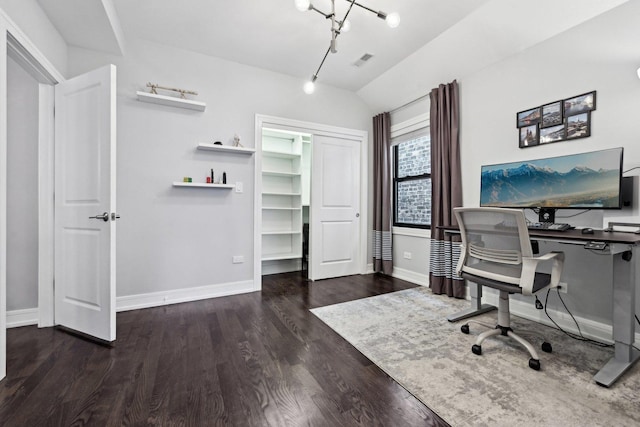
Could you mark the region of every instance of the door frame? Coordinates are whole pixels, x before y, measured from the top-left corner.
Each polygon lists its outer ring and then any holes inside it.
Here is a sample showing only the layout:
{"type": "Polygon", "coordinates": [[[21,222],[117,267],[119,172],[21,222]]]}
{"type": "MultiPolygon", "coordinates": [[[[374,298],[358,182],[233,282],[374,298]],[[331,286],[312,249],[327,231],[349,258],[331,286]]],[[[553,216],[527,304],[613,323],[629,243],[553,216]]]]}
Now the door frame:
{"type": "Polygon", "coordinates": [[[360,232],[359,258],[360,275],[367,272],[368,212],[368,131],[345,128],[329,125],[259,114],[255,116],[255,146],[256,150],[254,204],[254,290],[259,291],[262,287],[262,264],[261,260],[262,252],[262,173],[262,130],[266,127],[316,135],[323,135],[344,138],[359,141],[361,158],[360,195],[359,207],[360,215],[360,232]]]}
{"type": "Polygon", "coordinates": [[[8,109],[7,96],[7,60],[8,54],[39,82],[38,190],[38,213],[39,219],[38,244],[38,327],[53,326],[53,260],[54,256],[53,233],[53,225],[54,207],[53,203],[54,163],[53,105],[55,84],[66,79],[16,24],[0,8],[0,380],[6,376],[6,348],[7,227],[6,217],[7,211],[7,113],[8,109]]]}

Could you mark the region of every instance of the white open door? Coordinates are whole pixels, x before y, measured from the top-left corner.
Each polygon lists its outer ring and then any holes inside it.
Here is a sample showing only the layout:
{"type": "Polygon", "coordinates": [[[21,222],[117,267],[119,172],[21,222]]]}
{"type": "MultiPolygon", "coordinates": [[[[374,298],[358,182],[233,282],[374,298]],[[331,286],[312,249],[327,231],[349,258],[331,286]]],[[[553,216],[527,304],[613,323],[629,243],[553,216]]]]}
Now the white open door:
{"type": "Polygon", "coordinates": [[[55,324],[107,342],[113,342],[116,337],[115,297],[116,293],[115,283],[116,191],[116,68],[112,64],[58,84],[55,88],[55,324]]]}
{"type": "Polygon", "coordinates": [[[356,140],[320,135],[314,135],[312,143],[312,183],[310,217],[310,260],[309,278],[315,280],[350,275],[359,273],[360,221],[360,141],[356,140]]]}

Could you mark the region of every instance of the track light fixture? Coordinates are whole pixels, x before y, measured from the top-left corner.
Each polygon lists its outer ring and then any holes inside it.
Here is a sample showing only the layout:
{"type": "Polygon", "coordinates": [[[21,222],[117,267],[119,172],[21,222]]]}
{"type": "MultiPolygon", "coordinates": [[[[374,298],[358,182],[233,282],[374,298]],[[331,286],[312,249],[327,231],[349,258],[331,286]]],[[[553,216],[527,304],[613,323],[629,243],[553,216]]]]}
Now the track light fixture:
{"type": "Polygon", "coordinates": [[[295,0],[295,6],[298,10],[303,12],[312,10],[331,20],[331,39],[330,44],[318,68],[310,80],[305,83],[304,88],[305,93],[310,94],[314,92],[315,88],[315,82],[322,67],[329,53],[337,53],[337,38],[341,33],[349,31],[351,25],[347,18],[351,11],[354,5],[373,13],[379,18],[384,20],[390,28],[396,28],[400,22],[400,16],[396,13],[391,13],[387,14],[381,11],[376,11],[359,3],[354,0],[345,0],[349,3],[349,7],[342,20],[336,19],[335,6],[335,0],[331,0],[331,9],[330,13],[323,12],[315,7],[310,0],[295,0]]]}

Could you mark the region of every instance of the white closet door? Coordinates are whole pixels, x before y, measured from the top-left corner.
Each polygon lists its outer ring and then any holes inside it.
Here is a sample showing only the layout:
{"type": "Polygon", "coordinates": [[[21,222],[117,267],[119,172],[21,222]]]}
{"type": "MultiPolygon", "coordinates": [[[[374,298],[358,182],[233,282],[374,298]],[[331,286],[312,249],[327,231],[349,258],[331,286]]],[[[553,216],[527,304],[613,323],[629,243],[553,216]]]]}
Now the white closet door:
{"type": "Polygon", "coordinates": [[[312,180],[310,222],[310,266],[309,277],[314,280],[350,275],[359,273],[360,219],[360,142],[355,140],[319,135],[314,135],[312,145],[312,180]]]}

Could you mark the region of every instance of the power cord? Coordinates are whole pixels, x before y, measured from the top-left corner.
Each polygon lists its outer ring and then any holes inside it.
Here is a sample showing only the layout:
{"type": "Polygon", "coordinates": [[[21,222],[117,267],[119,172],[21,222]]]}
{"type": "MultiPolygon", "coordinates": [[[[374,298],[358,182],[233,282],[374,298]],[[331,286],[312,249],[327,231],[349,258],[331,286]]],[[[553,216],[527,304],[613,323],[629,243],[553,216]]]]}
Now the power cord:
{"type": "Polygon", "coordinates": [[[585,213],[590,211],[590,209],[586,209],[582,211],[571,215],[563,216],[556,215],[556,218],[571,218],[585,213]]]}
{"type": "Polygon", "coordinates": [[[636,169],[640,169],[640,166],[636,167],[634,167],[629,169],[622,172],[623,174],[631,171],[636,169]]]}
{"type": "MultiPolygon", "coordinates": [[[[549,294],[551,289],[547,289],[547,292],[545,300],[544,309],[545,314],[554,325],[562,332],[568,336],[574,339],[581,341],[587,342],[597,346],[604,347],[613,347],[613,344],[608,344],[597,341],[584,337],[582,334],[579,324],[566,305],[559,291],[559,288],[556,289],[557,294],[562,304],[567,312],[571,317],[575,324],[578,330],[579,334],[568,332],[563,329],[552,319],[547,311],[548,300],[549,294]]],[[[536,295],[536,307],[539,309],[541,304],[539,300],[536,295]]],[[[640,320],[635,313],[634,316],[640,326],[640,320]]],[[[640,349],[634,345],[632,345],[635,349],[640,351],[640,349]]]]}
{"type": "Polygon", "coordinates": [[[551,289],[547,289],[544,307],[545,314],[554,325],[562,332],[568,336],[579,341],[587,342],[597,346],[604,347],[613,347],[613,344],[608,344],[597,341],[584,337],[582,333],[579,325],[577,321],[566,305],[564,301],[561,296],[558,288],[556,288],[557,294],[561,302],[565,309],[572,319],[577,328],[579,333],[575,334],[567,331],[560,327],[554,319],[552,319],[547,310],[549,294],[551,289]]]}

